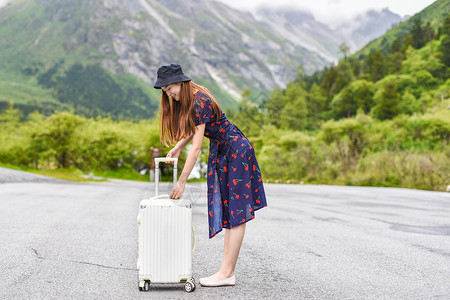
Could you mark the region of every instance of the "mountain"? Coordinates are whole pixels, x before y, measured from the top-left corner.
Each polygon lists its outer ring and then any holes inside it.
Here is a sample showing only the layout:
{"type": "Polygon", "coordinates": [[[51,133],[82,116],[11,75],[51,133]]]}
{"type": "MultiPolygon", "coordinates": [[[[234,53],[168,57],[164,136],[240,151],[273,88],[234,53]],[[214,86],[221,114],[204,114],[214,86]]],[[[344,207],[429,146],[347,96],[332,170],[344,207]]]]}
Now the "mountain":
{"type": "Polygon", "coordinates": [[[253,16],[270,30],[292,41],[298,45],[318,54],[325,58],[329,62],[336,62],[343,56],[339,51],[339,47],[344,41],[349,47],[351,52],[357,51],[371,40],[382,35],[396,23],[402,21],[402,17],[392,12],[387,8],[380,10],[382,11],[370,10],[356,16],[348,21],[342,22],[334,28],[315,19],[312,13],[292,7],[280,7],[276,9],[262,6],[252,11],[253,16]]]}
{"type": "Polygon", "coordinates": [[[100,1],[80,0],[16,0],[0,9],[0,104],[13,100],[18,106],[30,111],[37,108],[43,111],[72,108],[86,115],[109,114],[123,118],[143,118],[152,116],[159,104],[159,93],[152,88],[158,66],[174,62],[180,63],[187,74],[197,82],[208,86],[217,96],[224,108],[235,108],[241,92],[246,89],[261,90],[270,90],[277,86],[284,87],[295,74],[300,63],[309,74],[327,64],[321,56],[265,28],[250,15],[233,9],[221,3],[208,0],[109,0],[100,1]]]}
{"type": "Polygon", "coordinates": [[[358,15],[350,21],[340,24],[335,30],[335,32],[342,36],[344,40],[350,48],[352,52],[356,51],[365,46],[368,42],[385,34],[387,30],[388,30],[403,20],[401,16],[392,12],[387,8],[385,8],[380,11],[374,10],[368,10],[367,12],[358,15]]]}
{"type": "Polygon", "coordinates": [[[425,24],[429,21],[431,26],[435,31],[443,23],[445,19],[450,13],[450,0],[438,0],[413,16],[403,21],[380,37],[373,40],[364,47],[355,53],[355,57],[359,57],[361,55],[366,55],[375,50],[382,50],[392,44],[397,38],[404,39],[413,27],[415,20],[420,19],[425,24]]]}

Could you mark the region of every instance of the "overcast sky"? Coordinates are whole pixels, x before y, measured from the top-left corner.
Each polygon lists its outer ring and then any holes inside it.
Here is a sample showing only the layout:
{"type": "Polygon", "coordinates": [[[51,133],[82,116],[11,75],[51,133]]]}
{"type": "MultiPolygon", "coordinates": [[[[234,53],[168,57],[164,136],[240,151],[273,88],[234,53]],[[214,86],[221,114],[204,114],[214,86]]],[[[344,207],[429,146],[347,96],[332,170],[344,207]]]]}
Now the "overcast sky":
{"type": "Polygon", "coordinates": [[[361,12],[371,9],[375,9],[380,10],[387,7],[393,12],[402,16],[409,15],[413,15],[436,1],[434,0],[302,0],[298,1],[290,0],[218,0],[235,8],[242,9],[247,9],[251,10],[259,5],[274,6],[284,5],[306,9],[314,14],[316,19],[326,24],[331,24],[338,22],[361,12]]]}

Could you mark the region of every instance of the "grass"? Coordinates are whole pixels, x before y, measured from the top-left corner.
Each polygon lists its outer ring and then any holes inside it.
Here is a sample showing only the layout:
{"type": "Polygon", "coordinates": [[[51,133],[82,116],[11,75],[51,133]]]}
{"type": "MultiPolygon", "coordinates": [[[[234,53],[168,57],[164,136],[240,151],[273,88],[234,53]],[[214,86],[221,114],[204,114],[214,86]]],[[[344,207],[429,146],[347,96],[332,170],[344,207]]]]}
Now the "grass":
{"type": "Polygon", "coordinates": [[[29,170],[29,173],[30,172],[51,177],[70,181],[79,182],[103,182],[108,180],[103,180],[91,179],[82,177],[82,172],[78,170],[73,170],[70,168],[63,168],[65,169],[47,170],[29,170]]]}
{"type": "MultiPolygon", "coordinates": [[[[74,167],[56,169],[54,170],[40,170],[32,168],[1,163],[0,162],[0,167],[2,167],[36,174],[69,181],[78,182],[104,182],[108,180],[106,178],[149,182],[149,175],[142,175],[130,168],[122,168],[114,170],[99,170],[93,171],[93,174],[98,177],[103,177],[103,180],[86,178],[81,175],[88,175],[84,172],[74,167]]],[[[188,179],[187,182],[206,182],[206,178],[194,178],[192,179],[188,179]]],[[[172,182],[172,176],[162,175],[162,182],[172,182]]]]}
{"type": "Polygon", "coordinates": [[[41,170],[25,167],[10,165],[11,164],[0,163],[0,167],[12,169],[46,176],[58,179],[66,180],[76,182],[93,182],[106,181],[104,180],[97,180],[93,179],[85,178],[80,175],[84,174],[79,170],[73,167],[51,170],[41,170]]]}
{"type": "Polygon", "coordinates": [[[96,176],[107,178],[122,179],[126,180],[145,181],[149,182],[149,176],[147,175],[142,175],[135,171],[134,169],[126,167],[125,167],[113,170],[94,170],[93,173],[96,176]]]}

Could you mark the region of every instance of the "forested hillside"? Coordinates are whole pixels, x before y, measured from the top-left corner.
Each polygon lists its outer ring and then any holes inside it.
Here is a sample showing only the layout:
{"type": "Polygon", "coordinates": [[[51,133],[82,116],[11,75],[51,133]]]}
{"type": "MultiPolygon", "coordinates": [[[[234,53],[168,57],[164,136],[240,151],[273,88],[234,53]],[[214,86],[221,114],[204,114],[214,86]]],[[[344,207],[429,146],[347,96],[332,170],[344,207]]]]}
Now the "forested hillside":
{"type": "Polygon", "coordinates": [[[241,129],[253,136],[263,162],[262,169],[266,177],[274,179],[321,183],[394,186],[443,190],[450,181],[450,79],[450,17],[448,16],[435,30],[427,23],[416,17],[412,29],[402,38],[397,38],[386,48],[374,50],[367,54],[354,55],[341,60],[338,65],[325,69],[310,76],[305,75],[300,68],[297,79],[291,82],[285,90],[275,89],[263,106],[257,107],[245,100],[240,106],[240,111],[233,118],[241,129]]]}
{"type": "Polygon", "coordinates": [[[420,12],[397,25],[382,36],[370,42],[364,47],[360,51],[356,52],[354,56],[366,55],[372,51],[379,50],[385,53],[390,51],[390,47],[395,40],[403,40],[409,35],[412,29],[419,20],[427,25],[425,28],[426,34],[431,34],[431,29],[436,32],[450,13],[450,1],[446,0],[438,0],[420,12]]]}
{"type": "Polygon", "coordinates": [[[450,20],[449,16],[436,32],[417,18],[415,25],[404,39],[396,39],[387,51],[375,50],[366,55],[361,55],[357,58],[350,57],[340,61],[338,65],[325,69],[310,76],[305,75],[300,71],[298,78],[289,84],[285,90],[275,89],[265,106],[269,119],[273,120],[277,116],[281,116],[273,124],[285,128],[300,130],[307,129],[311,130],[318,129],[323,122],[330,119],[338,119],[355,116],[358,110],[380,120],[391,119],[400,114],[424,113],[436,103],[442,102],[442,97],[448,98],[450,55],[450,20]]]}

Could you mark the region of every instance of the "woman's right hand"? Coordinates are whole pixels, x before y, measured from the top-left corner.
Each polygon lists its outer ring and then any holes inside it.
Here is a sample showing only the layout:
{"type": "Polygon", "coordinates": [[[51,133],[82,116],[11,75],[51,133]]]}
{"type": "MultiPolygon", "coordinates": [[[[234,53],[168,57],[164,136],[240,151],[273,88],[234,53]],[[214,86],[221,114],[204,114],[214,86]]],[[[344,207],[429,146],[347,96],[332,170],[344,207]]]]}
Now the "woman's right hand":
{"type": "MultiPolygon", "coordinates": [[[[174,147],[174,148],[170,150],[166,156],[166,158],[177,158],[179,157],[181,153],[181,149],[179,149],[176,147],[174,147]]],[[[167,163],[174,164],[174,162],[172,161],[168,161],[170,162],[165,162],[167,163]]]]}

